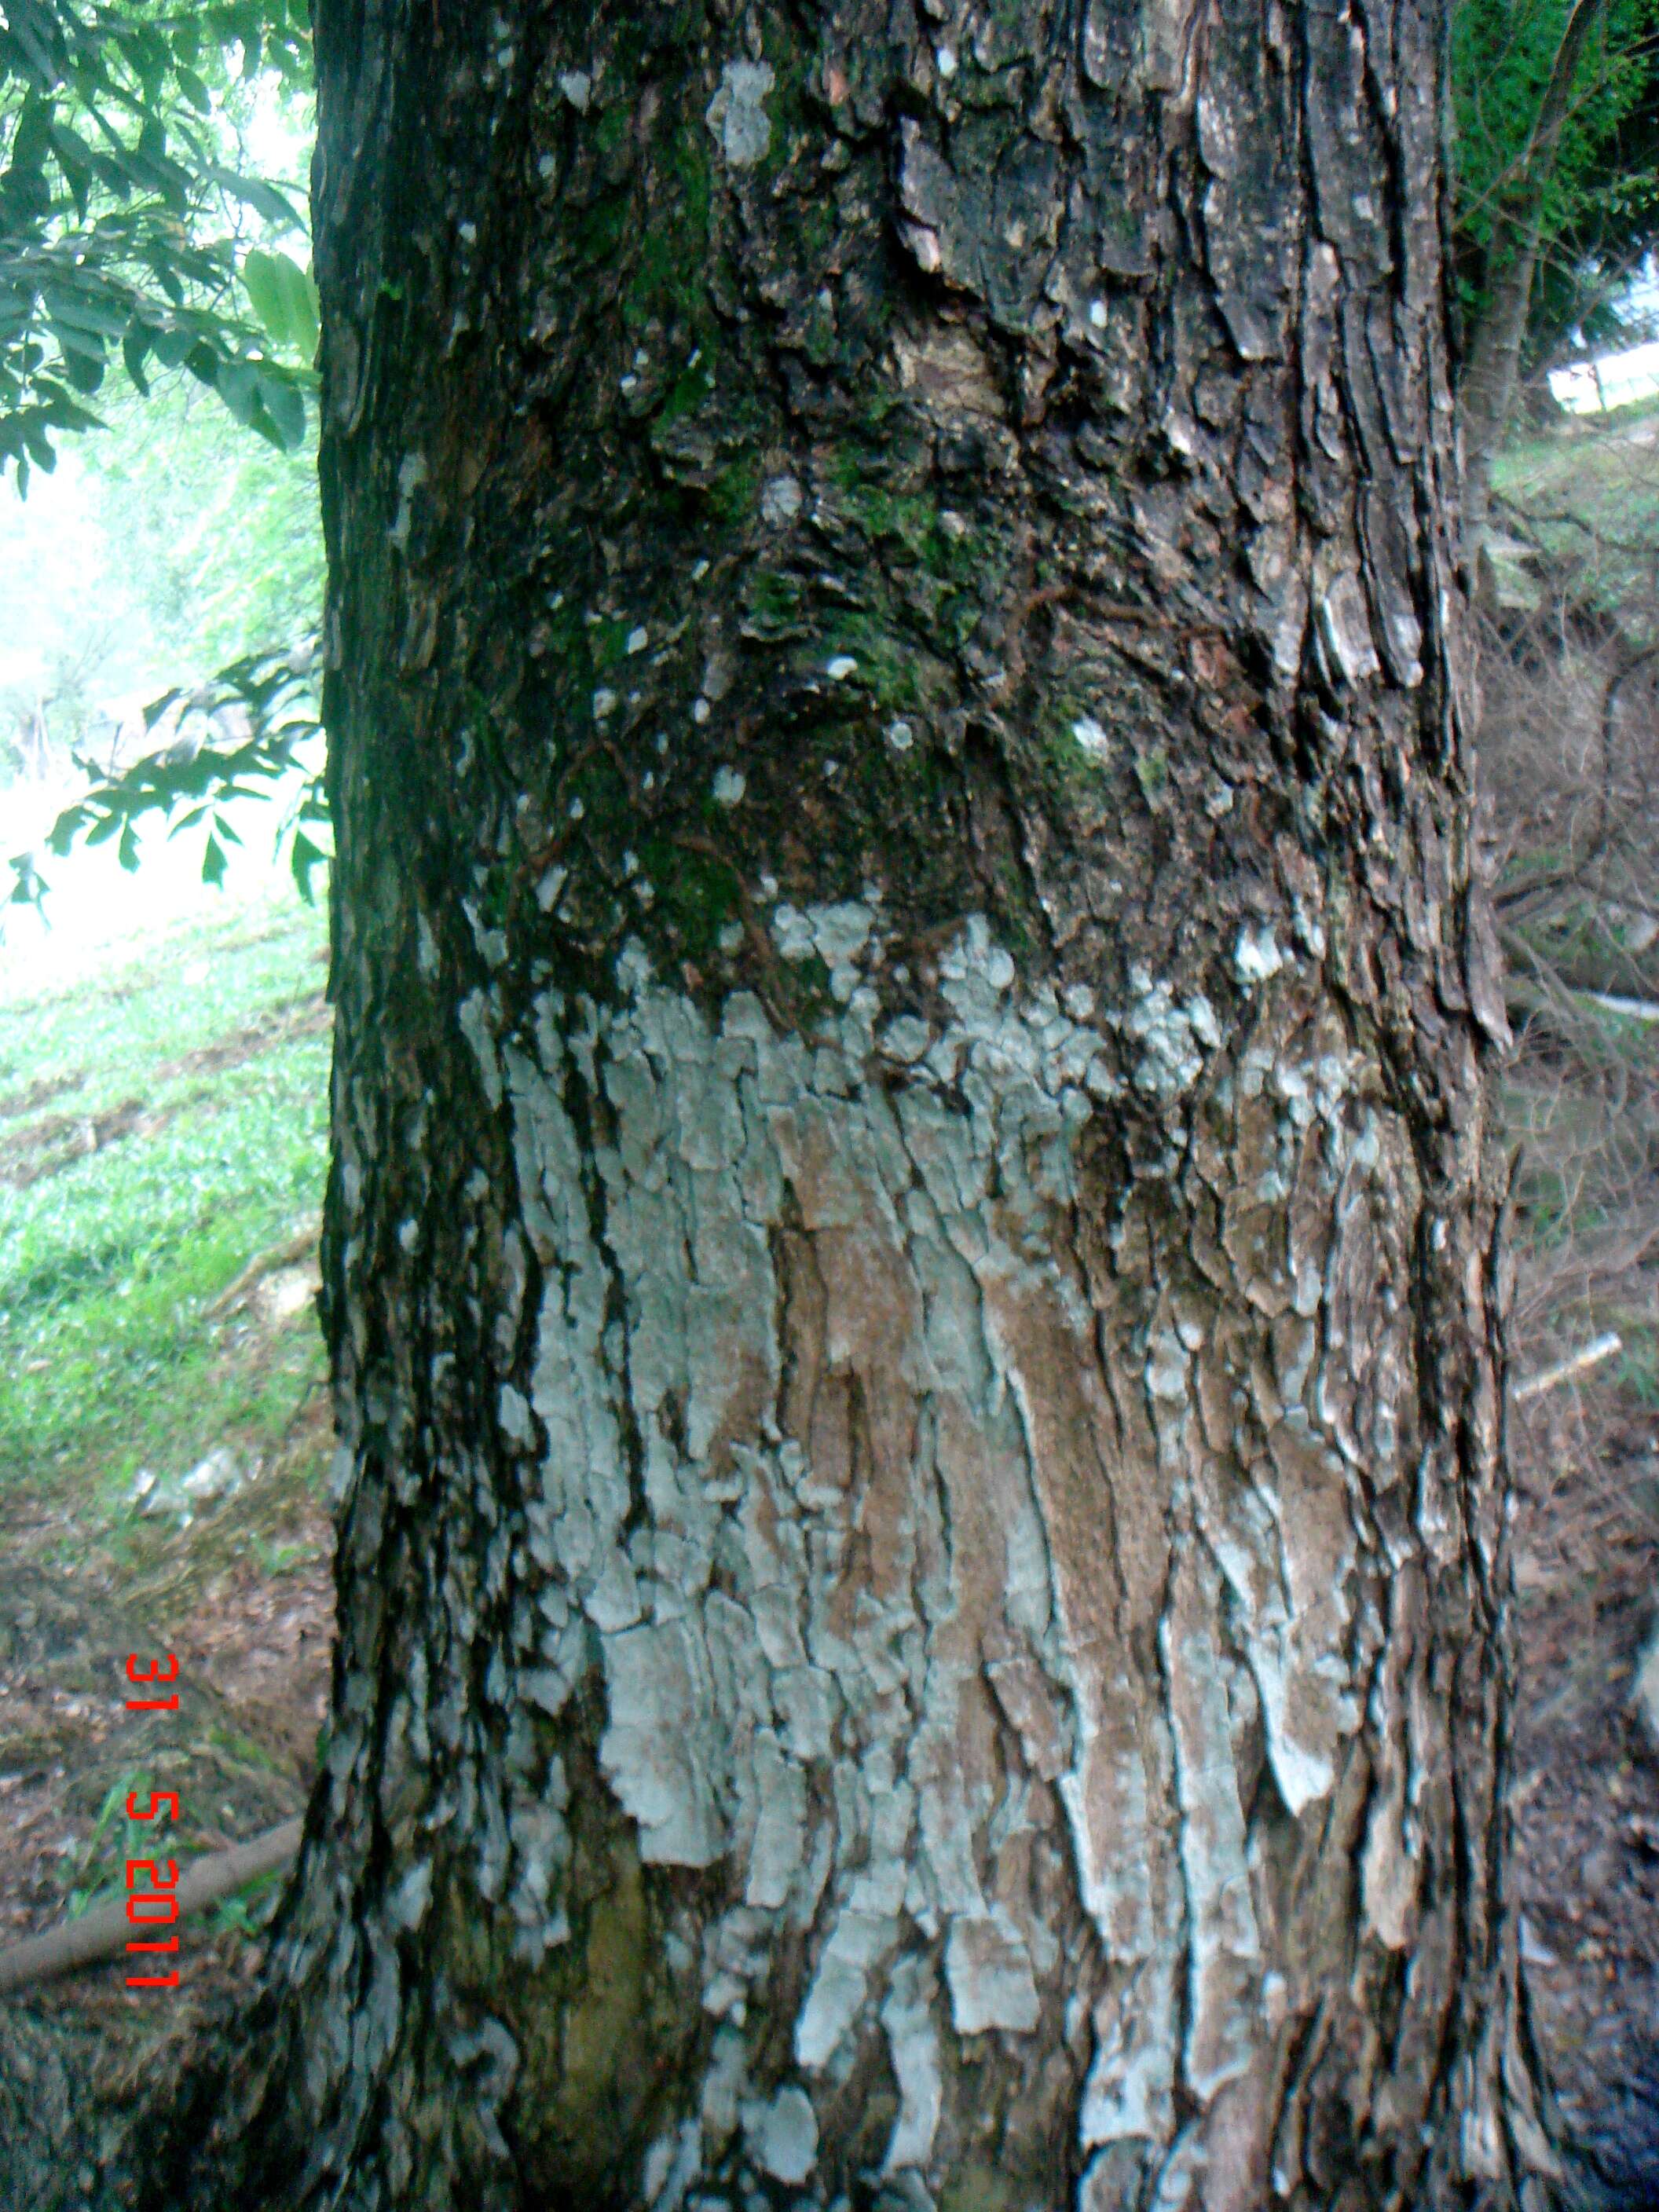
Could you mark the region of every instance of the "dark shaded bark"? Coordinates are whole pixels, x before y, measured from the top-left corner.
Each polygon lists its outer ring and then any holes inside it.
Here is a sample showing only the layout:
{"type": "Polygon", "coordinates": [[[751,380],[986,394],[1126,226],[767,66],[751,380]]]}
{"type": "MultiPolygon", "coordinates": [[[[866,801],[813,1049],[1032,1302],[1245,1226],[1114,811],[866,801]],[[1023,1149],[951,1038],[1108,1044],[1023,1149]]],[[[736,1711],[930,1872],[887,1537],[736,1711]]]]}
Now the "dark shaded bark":
{"type": "Polygon", "coordinates": [[[341,1414],[339,1622],[331,1747],[272,1962],[267,2072],[233,2125],[245,2203],[742,2206],[1421,2208],[1547,2202],[1504,1887],[1508,1673],[1496,1189],[1487,1176],[1480,1058],[1504,1016],[1471,866],[1445,327],[1440,10],[1416,5],[862,4],[404,9],[324,0],[317,171],[338,1024],[324,1275],[341,1414]]]}

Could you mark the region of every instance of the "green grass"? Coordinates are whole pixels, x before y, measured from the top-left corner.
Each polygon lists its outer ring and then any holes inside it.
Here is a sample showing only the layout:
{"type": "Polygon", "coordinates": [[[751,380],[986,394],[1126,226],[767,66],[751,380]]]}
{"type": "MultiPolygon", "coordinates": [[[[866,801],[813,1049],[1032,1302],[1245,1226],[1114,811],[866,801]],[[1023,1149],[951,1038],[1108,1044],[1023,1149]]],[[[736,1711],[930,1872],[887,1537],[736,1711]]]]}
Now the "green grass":
{"type": "Polygon", "coordinates": [[[1580,597],[1611,608],[1646,581],[1651,547],[1659,538],[1659,447],[1638,441],[1659,428],[1659,403],[1650,399],[1510,446],[1493,465],[1493,492],[1526,518],[1541,546],[1578,574],[1580,597]]]}
{"type": "Polygon", "coordinates": [[[315,1328],[284,1330],[268,1357],[252,1365],[223,1358],[201,1311],[250,1259],[319,1212],[325,1164],[328,1042],[325,1034],[281,1036],[229,1066],[191,1066],[189,1058],[265,1022],[304,1020],[322,983],[323,917],[296,902],[172,929],[123,966],[65,990],[39,994],[0,981],[0,1102],[33,1091],[39,1106],[0,1120],[0,1146],[33,1145],[44,1160],[62,1116],[90,1116],[134,1099],[159,1123],[58,1167],[22,1189],[0,1186],[0,1487],[64,1478],[123,1488],[140,1465],[179,1473],[233,1431],[253,1443],[278,1436],[321,1364],[315,1328]],[[53,1098],[40,1093],[59,1079],[74,1085],[53,1098]]]}

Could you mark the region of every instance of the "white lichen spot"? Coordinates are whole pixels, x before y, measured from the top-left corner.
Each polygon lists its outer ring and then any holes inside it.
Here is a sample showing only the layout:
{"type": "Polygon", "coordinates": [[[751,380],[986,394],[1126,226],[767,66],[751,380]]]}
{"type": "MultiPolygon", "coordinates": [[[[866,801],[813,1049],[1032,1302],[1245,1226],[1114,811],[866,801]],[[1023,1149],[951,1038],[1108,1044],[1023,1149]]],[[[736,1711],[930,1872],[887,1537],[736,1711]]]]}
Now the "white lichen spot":
{"type": "Polygon", "coordinates": [[[1107,325],[1109,319],[1107,308],[1103,301],[1097,298],[1090,302],[1089,315],[1090,324],[1097,330],[1103,330],[1107,325]]]}
{"type": "Polygon", "coordinates": [[[580,796],[572,800],[568,811],[568,818],[574,822],[578,822],[584,818],[586,811],[585,802],[580,796]]]}
{"type": "Polygon", "coordinates": [[[538,906],[544,914],[551,912],[568,879],[568,868],[556,866],[546,871],[538,883],[536,893],[538,906]]]}
{"type": "Polygon", "coordinates": [[[936,49],[935,58],[939,75],[947,81],[955,76],[958,65],[957,54],[952,47],[942,45],[936,49]]]}
{"type": "Polygon", "coordinates": [[[763,486],[761,496],[762,520],[771,527],[784,527],[799,514],[803,504],[803,489],[796,477],[785,474],[770,478],[763,486]]]}
{"type": "Polygon", "coordinates": [[[1245,923],[1241,929],[1234,951],[1234,967],[1237,976],[1247,986],[1269,979],[1285,966],[1285,958],[1278,947],[1273,927],[1267,922],[1245,923]]]}
{"type": "Polygon", "coordinates": [[[581,113],[586,113],[590,105],[592,93],[592,78],[585,71],[569,71],[560,74],[557,81],[561,91],[570,105],[581,113]]]}
{"type": "Polygon", "coordinates": [[[720,83],[705,113],[706,123],[720,146],[729,167],[740,169],[754,167],[765,157],[770,144],[771,125],[763,104],[775,81],[773,70],[767,63],[726,62],[720,83]]]}
{"type": "Polygon", "coordinates": [[[608,688],[601,687],[594,691],[592,700],[592,709],[595,721],[601,721],[608,718],[618,703],[618,695],[608,688]]]}
{"type": "Polygon", "coordinates": [[[706,724],[709,719],[712,709],[710,702],[707,696],[700,695],[695,699],[692,708],[692,717],[694,723],[699,726],[706,724]]]}
{"type": "Polygon", "coordinates": [[[902,754],[910,750],[914,743],[914,733],[911,725],[902,719],[896,719],[888,726],[885,732],[888,744],[894,751],[902,754]]]}
{"type": "Polygon", "coordinates": [[[389,1914],[396,1926],[411,1933],[422,1925],[428,1906],[432,1890],[432,1862],[424,1859],[417,1861],[405,1874],[389,1900],[389,1914]]]}
{"type": "Polygon", "coordinates": [[[1084,716],[1075,720],[1072,726],[1073,736],[1080,748],[1091,757],[1099,760],[1104,760],[1110,753],[1110,740],[1103,726],[1092,717],[1084,716]]]}
{"type": "Polygon", "coordinates": [[[716,803],[728,808],[736,806],[744,797],[746,788],[746,778],[742,772],[728,765],[723,765],[716,773],[712,787],[712,796],[716,803]]]}
{"type": "Polygon", "coordinates": [[[1154,981],[1144,966],[1135,965],[1129,978],[1136,1000],[1124,1023],[1127,1032],[1145,1048],[1133,1073],[1136,1086],[1150,1096],[1166,1101],[1185,1093],[1197,1080],[1204,1066],[1200,1044],[1214,1048],[1219,1042],[1219,1029],[1212,1010],[1200,994],[1182,1006],[1176,1003],[1166,981],[1154,981]]]}
{"type": "Polygon", "coordinates": [[[723,924],[718,933],[716,941],[720,952],[729,957],[735,955],[742,947],[744,941],[744,931],[740,922],[732,921],[723,924]]]}
{"type": "Polygon", "coordinates": [[[650,640],[647,628],[642,625],[635,627],[629,633],[626,641],[626,651],[630,655],[637,654],[646,649],[650,640]]]}
{"type": "Polygon", "coordinates": [[[399,502],[395,518],[388,533],[391,543],[400,551],[405,550],[412,526],[414,495],[428,478],[428,470],[425,457],[417,453],[406,455],[400,465],[398,480],[399,502]]]}
{"type": "Polygon", "coordinates": [[[528,1448],[534,1443],[534,1431],[529,1403],[514,1385],[507,1383],[502,1386],[499,1397],[498,1417],[502,1431],[520,1446],[528,1448]]]}
{"type": "Polygon", "coordinates": [[[826,672],[832,681],[840,682],[855,674],[858,665],[856,659],[845,653],[833,656],[826,664],[826,672]]]}
{"type": "MultiPolygon", "coordinates": [[[[700,582],[709,574],[710,563],[707,558],[700,558],[691,570],[691,578],[694,582],[700,582]]],[[[696,356],[693,356],[694,366],[696,356]]]]}
{"type": "Polygon", "coordinates": [[[815,950],[811,926],[806,916],[787,902],[777,907],[772,920],[772,933],[781,957],[793,963],[812,958],[815,950]]]}

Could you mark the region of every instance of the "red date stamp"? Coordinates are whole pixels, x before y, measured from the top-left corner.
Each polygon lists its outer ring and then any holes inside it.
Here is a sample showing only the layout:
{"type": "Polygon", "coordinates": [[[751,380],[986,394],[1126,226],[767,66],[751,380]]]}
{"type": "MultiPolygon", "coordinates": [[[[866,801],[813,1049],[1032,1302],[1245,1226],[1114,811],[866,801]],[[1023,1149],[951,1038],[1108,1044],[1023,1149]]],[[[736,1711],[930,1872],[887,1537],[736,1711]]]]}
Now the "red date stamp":
{"type": "MultiPolygon", "coordinates": [[[[176,1931],[164,1936],[160,1931],[173,1929],[181,1912],[177,1893],[179,1869],[176,1861],[128,1856],[125,1866],[126,1917],[135,1934],[126,1945],[128,1954],[177,1954],[180,1941],[176,1931]]],[[[125,1668],[129,1684],[153,1693],[126,1698],[128,1711],[179,1711],[178,1691],[164,1697],[152,1692],[178,1680],[177,1656],[168,1652],[163,1660],[143,1662],[136,1653],[128,1656],[125,1668]]],[[[129,1792],[126,1805],[128,1820],[137,1823],[178,1820],[180,1803],[175,1790],[149,1790],[148,1806],[141,1807],[137,1791],[129,1792]]],[[[177,1988],[181,1978],[175,1966],[166,1973],[131,1974],[125,1978],[128,1989],[177,1988]]]]}

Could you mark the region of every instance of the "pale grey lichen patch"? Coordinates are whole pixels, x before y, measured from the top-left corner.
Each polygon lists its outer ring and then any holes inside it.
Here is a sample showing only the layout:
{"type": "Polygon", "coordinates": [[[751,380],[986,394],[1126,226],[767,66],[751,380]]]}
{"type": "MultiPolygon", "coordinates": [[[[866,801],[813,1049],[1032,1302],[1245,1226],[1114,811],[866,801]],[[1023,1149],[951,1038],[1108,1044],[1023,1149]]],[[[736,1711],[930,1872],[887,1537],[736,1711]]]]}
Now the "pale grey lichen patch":
{"type": "Polygon", "coordinates": [[[728,61],[704,116],[708,125],[720,144],[728,165],[734,169],[751,168],[764,158],[770,146],[771,125],[763,103],[776,82],[771,66],[763,62],[728,61]]]}
{"type": "Polygon", "coordinates": [[[887,2039],[891,2066],[900,2091],[901,2106],[887,2149],[884,2171],[890,2174],[905,2168],[926,2168],[931,2155],[943,2107],[943,2071],[939,2039],[935,2017],[937,2001],[936,1977],[930,1960],[907,1954],[894,1966],[880,2016],[887,2039]]]}
{"type": "Polygon", "coordinates": [[[476,990],[463,1000],[458,1010],[458,1021],[477,1059],[489,1104],[494,1110],[502,1101],[502,1085],[489,1000],[483,992],[476,990]]]}
{"type": "Polygon", "coordinates": [[[434,934],[425,913],[417,913],[417,964],[420,973],[429,981],[437,973],[440,966],[440,956],[434,934]]]}
{"type": "Polygon", "coordinates": [[[592,76],[585,71],[568,71],[561,74],[557,80],[560,89],[569,104],[580,113],[586,113],[591,103],[593,87],[592,76]]]}
{"type": "Polygon", "coordinates": [[[398,506],[388,534],[391,544],[400,552],[405,551],[413,524],[414,502],[416,493],[428,479],[429,470],[425,456],[411,452],[400,464],[398,480],[398,506]]]}
{"type": "Polygon", "coordinates": [[[1334,677],[1344,683],[1354,686],[1376,676],[1380,670],[1364,587],[1357,573],[1346,570],[1332,580],[1320,600],[1317,611],[1317,634],[1334,677]]]}
{"type": "Polygon", "coordinates": [[[1131,987],[1134,998],[1123,1024],[1128,1034],[1144,1048],[1133,1073],[1137,1087],[1153,1098],[1168,1103],[1191,1090],[1203,1071],[1203,1048],[1214,1048],[1220,1042],[1220,1031],[1212,1009],[1201,994],[1177,1004],[1167,981],[1153,978],[1146,967],[1136,965],[1131,970],[1131,987]]]}
{"type": "Polygon", "coordinates": [[[959,2034],[975,2034],[994,2027],[1029,2033],[1037,2025],[1039,2005],[1028,1947],[1006,1916],[963,1917],[952,1919],[945,1950],[945,1977],[950,1991],[954,2024],[959,2034]]]}
{"type": "Polygon", "coordinates": [[[772,477],[763,485],[761,496],[762,520],[769,526],[780,529],[793,521],[801,510],[804,497],[801,485],[796,477],[787,474],[772,477]]]}
{"type": "Polygon", "coordinates": [[[648,2212],[676,2212],[701,2172],[702,2131],[696,2119],[686,2119],[655,2141],[647,2152],[641,2171],[641,2192],[648,2212]]]}
{"type": "MultiPolygon", "coordinates": [[[[1071,1251],[1082,1134],[1126,1054],[1160,1106],[1194,1085],[1220,1040],[1212,1009],[1136,973],[1127,1010],[1101,1012],[1086,986],[1028,988],[979,916],[938,957],[936,1018],[883,1018],[884,908],[866,897],[770,912],[779,954],[824,962],[835,1000],[811,1038],[780,1030],[757,998],[735,992],[712,1020],[628,945],[606,1005],[546,994],[503,1050],[523,1224],[543,1286],[526,1407],[501,1396],[503,1435],[544,1434],[523,1543],[534,1571],[520,1692],[550,1714],[597,1672],[607,1705],[599,1762],[648,1864],[724,1868],[729,1907],[706,1927],[695,1968],[714,2034],[698,2118],[705,2167],[742,2124],[753,2167],[797,2186],[817,2089],[846,2082],[865,2039],[884,2037],[901,2100],[886,2158],[895,2175],[927,2164],[943,2109],[942,2033],[1030,2035],[1062,1991],[1057,1927],[1030,1879],[1034,1837],[1068,1838],[1072,1907],[1092,1929],[1097,1972],[1076,2019],[1079,2144],[1174,2139],[1176,2088],[1206,2102],[1250,2060],[1262,1994],[1237,1764],[1261,1738],[1292,1813],[1328,1784],[1340,1728],[1348,1545],[1321,1501],[1344,1494],[1313,1429],[1322,1382],[1317,1330],[1297,1310],[1319,1269],[1298,1255],[1271,1351],[1270,1453],[1245,1481],[1218,1472],[1198,1415],[1217,1345],[1202,1314],[1176,1305],[1141,1328],[1108,1389],[1097,1314],[1071,1251]],[[802,1993],[787,2048],[805,2087],[749,2082],[743,2054],[781,1935],[805,1944],[802,1993]],[[1144,1480],[1120,1486],[1127,1419],[1143,1424],[1161,1498],[1183,1499],[1179,1559],[1161,1507],[1135,1523],[1144,1480]],[[1112,1496],[1119,1565],[1102,1571],[1098,1499],[1112,1496]]],[[[1316,1132],[1332,1163],[1375,1156],[1352,1111],[1354,1073],[1335,1046],[1294,1054],[1267,1041],[1238,1068],[1236,1107],[1272,1125],[1287,1181],[1316,1132]]],[[[528,1943],[555,1941],[563,1812],[549,1822],[508,1807],[491,1878],[514,1900],[528,1943]]],[[[680,2172],[678,2135],[658,2163],[680,2172]]]]}
{"type": "Polygon", "coordinates": [[[757,2165],[775,2179],[792,2185],[804,2183],[817,2161],[818,2129],[811,2102],[800,2088],[787,2085],[768,2104],[749,2103],[742,2109],[743,2125],[757,2165]]]}

